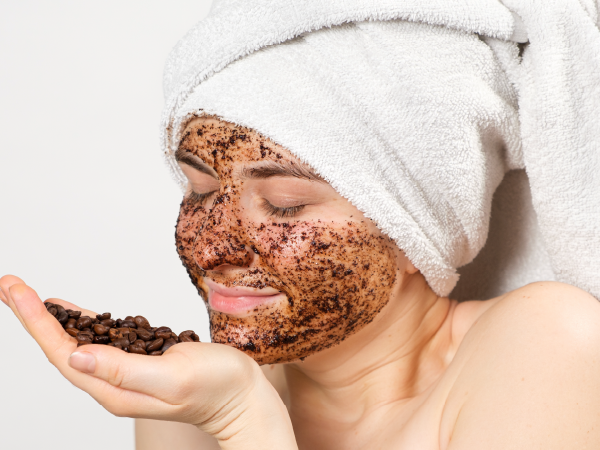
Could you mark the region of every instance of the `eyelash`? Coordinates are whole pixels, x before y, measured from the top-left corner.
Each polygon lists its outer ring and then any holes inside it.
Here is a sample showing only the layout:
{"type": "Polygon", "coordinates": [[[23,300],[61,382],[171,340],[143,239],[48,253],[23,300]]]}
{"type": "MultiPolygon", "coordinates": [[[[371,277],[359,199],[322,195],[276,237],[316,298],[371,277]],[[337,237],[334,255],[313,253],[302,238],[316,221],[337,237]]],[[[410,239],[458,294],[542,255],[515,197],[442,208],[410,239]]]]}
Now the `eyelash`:
{"type": "Polygon", "coordinates": [[[263,200],[261,206],[268,216],[272,216],[280,218],[289,218],[293,217],[303,209],[304,209],[305,205],[302,205],[290,207],[277,207],[271,204],[267,200],[263,200]]]}
{"type": "Polygon", "coordinates": [[[214,192],[215,191],[202,194],[197,193],[193,191],[192,190],[188,196],[188,200],[193,203],[203,205],[208,198],[214,194],[214,192]]]}
{"type": "MultiPolygon", "coordinates": [[[[281,218],[289,218],[293,217],[303,209],[304,209],[305,205],[301,205],[290,207],[277,207],[273,205],[266,200],[263,200],[261,205],[263,210],[270,216],[281,218]]],[[[193,203],[203,205],[209,197],[213,195],[215,191],[202,194],[197,193],[193,191],[188,195],[188,200],[193,203]]]]}

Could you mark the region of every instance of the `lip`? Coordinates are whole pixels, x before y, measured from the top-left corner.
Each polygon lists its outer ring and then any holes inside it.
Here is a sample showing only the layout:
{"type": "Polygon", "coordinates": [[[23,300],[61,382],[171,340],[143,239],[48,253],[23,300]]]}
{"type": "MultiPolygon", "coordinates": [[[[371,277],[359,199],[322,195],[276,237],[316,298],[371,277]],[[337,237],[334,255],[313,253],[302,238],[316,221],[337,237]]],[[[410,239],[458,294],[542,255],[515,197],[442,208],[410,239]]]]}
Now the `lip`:
{"type": "Polygon", "coordinates": [[[261,290],[245,287],[226,287],[207,278],[203,278],[208,288],[208,303],[212,309],[226,314],[240,316],[249,315],[256,308],[273,302],[281,298],[285,298],[285,294],[273,288],[267,287],[261,290]]]}

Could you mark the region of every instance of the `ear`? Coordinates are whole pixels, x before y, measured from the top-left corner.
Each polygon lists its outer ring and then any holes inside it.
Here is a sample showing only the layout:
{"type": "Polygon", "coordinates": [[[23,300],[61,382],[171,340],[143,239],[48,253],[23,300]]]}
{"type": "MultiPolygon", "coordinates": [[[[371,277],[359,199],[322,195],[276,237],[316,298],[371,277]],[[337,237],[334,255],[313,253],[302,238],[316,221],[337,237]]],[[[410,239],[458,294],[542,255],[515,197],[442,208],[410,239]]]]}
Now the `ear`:
{"type": "Polygon", "coordinates": [[[419,271],[413,264],[410,260],[406,259],[405,273],[412,275],[419,271]]]}

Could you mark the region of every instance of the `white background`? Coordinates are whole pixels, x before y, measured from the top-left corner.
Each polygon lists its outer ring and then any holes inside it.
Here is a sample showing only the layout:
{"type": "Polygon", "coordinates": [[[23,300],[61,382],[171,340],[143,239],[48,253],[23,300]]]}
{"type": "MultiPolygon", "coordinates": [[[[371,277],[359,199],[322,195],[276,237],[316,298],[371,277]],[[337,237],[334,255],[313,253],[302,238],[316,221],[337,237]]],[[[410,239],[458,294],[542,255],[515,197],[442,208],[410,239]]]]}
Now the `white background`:
{"type": "MultiPolygon", "coordinates": [[[[76,0],[1,0],[0,5],[0,275],[16,274],[37,290],[42,298],[58,297],[100,312],[110,311],[119,316],[143,314],[155,325],[170,325],[176,332],[194,328],[205,342],[209,339],[206,312],[174,250],[174,228],[181,194],[164,165],[159,147],[159,121],[162,104],[162,70],[167,54],[180,37],[209,11],[211,0],[106,0],[99,2],[76,0]]],[[[81,448],[88,450],[133,449],[133,420],[113,417],[88,396],[74,388],[52,367],[9,310],[0,304],[0,334],[3,348],[0,363],[0,448],[14,450],[81,448]]]]}

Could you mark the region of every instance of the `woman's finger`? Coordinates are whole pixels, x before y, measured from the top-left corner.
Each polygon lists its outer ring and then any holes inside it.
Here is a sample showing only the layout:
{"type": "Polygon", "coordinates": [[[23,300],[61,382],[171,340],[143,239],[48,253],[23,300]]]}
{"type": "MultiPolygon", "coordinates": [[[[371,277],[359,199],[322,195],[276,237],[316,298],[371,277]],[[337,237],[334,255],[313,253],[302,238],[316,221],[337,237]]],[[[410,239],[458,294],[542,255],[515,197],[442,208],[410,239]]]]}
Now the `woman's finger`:
{"type": "Polygon", "coordinates": [[[35,291],[31,288],[24,284],[14,284],[9,289],[9,294],[11,306],[29,333],[37,342],[48,358],[50,362],[59,368],[61,359],[64,367],[69,355],[76,349],[76,341],[64,331],[61,325],[52,315],[48,313],[43,303],[35,291]]]}
{"type": "MultiPolygon", "coordinates": [[[[121,350],[99,345],[87,345],[79,347],[69,358],[69,364],[72,368],[91,375],[104,381],[115,387],[154,396],[162,400],[169,401],[173,400],[169,394],[173,392],[175,384],[185,382],[186,373],[194,370],[190,365],[190,360],[184,357],[180,353],[173,351],[158,357],[126,353],[121,350]]],[[[187,345],[201,346],[209,344],[192,343],[187,345]]],[[[177,344],[181,346],[186,344],[177,344]]]]}

